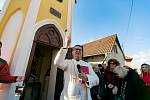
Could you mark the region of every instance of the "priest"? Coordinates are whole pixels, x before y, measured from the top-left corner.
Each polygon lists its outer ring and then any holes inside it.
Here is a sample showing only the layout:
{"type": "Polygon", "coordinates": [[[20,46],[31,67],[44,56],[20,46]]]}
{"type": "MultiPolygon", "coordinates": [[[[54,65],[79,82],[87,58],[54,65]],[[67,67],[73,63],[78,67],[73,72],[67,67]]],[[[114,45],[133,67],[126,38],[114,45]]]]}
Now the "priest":
{"type": "Polygon", "coordinates": [[[58,53],[55,59],[54,63],[56,66],[64,71],[64,86],[63,90],[61,94],[60,100],[92,100],[91,97],[90,92],[90,88],[94,86],[99,84],[99,80],[97,76],[93,70],[91,65],[88,63],[82,60],[83,47],[80,45],[75,45],[72,49],[72,53],[73,59],[69,60],[70,59],[65,59],[68,48],[71,42],[71,38],[69,37],[67,38],[67,42],[64,48],[63,46],[58,53]]]}

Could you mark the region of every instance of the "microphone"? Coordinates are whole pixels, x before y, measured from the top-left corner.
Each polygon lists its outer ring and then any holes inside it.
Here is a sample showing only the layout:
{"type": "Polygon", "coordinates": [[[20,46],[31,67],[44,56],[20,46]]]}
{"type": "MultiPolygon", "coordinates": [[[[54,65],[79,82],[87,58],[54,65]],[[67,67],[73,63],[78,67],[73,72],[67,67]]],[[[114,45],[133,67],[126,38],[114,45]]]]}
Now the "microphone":
{"type": "Polygon", "coordinates": [[[81,69],[81,67],[78,63],[77,68],[79,73],[81,73],[80,67],[81,69]]]}

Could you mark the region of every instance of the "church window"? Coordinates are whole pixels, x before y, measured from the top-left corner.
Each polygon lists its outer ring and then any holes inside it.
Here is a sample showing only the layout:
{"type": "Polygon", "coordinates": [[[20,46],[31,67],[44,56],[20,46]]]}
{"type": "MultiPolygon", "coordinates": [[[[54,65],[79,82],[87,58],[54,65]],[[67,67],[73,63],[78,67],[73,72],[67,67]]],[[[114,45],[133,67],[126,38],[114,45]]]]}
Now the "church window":
{"type": "Polygon", "coordinates": [[[62,3],[64,1],[62,0],[56,0],[62,3]]]}
{"type": "Polygon", "coordinates": [[[114,47],[114,52],[117,53],[118,53],[117,46],[115,44],[114,46],[113,49],[114,47]]]}

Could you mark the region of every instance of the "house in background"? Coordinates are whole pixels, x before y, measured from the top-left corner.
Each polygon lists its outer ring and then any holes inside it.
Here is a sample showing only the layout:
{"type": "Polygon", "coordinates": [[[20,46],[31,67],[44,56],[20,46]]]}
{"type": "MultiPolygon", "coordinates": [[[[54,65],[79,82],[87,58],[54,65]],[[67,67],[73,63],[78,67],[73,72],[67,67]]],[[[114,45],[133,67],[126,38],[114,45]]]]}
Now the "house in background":
{"type": "Polygon", "coordinates": [[[83,45],[83,52],[84,50],[83,54],[84,60],[85,60],[91,63],[92,64],[106,64],[109,59],[113,58],[117,59],[120,63],[122,65],[126,64],[125,63],[125,56],[118,39],[117,34],[115,34],[101,39],[99,39],[95,41],[90,42],[83,45]]]}

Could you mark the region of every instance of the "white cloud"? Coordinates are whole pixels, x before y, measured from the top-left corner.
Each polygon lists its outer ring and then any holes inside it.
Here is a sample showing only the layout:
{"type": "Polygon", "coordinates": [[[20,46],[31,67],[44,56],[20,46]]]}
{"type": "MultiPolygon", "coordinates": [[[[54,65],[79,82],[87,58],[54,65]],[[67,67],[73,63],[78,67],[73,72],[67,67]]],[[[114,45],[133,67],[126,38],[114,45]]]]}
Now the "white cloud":
{"type": "Polygon", "coordinates": [[[139,71],[141,64],[146,63],[150,64],[150,49],[148,50],[142,51],[132,55],[130,56],[134,58],[133,59],[132,64],[133,68],[137,68],[139,71]]]}
{"type": "Polygon", "coordinates": [[[4,2],[7,0],[0,0],[0,10],[1,10],[4,4],[4,2]]]}

